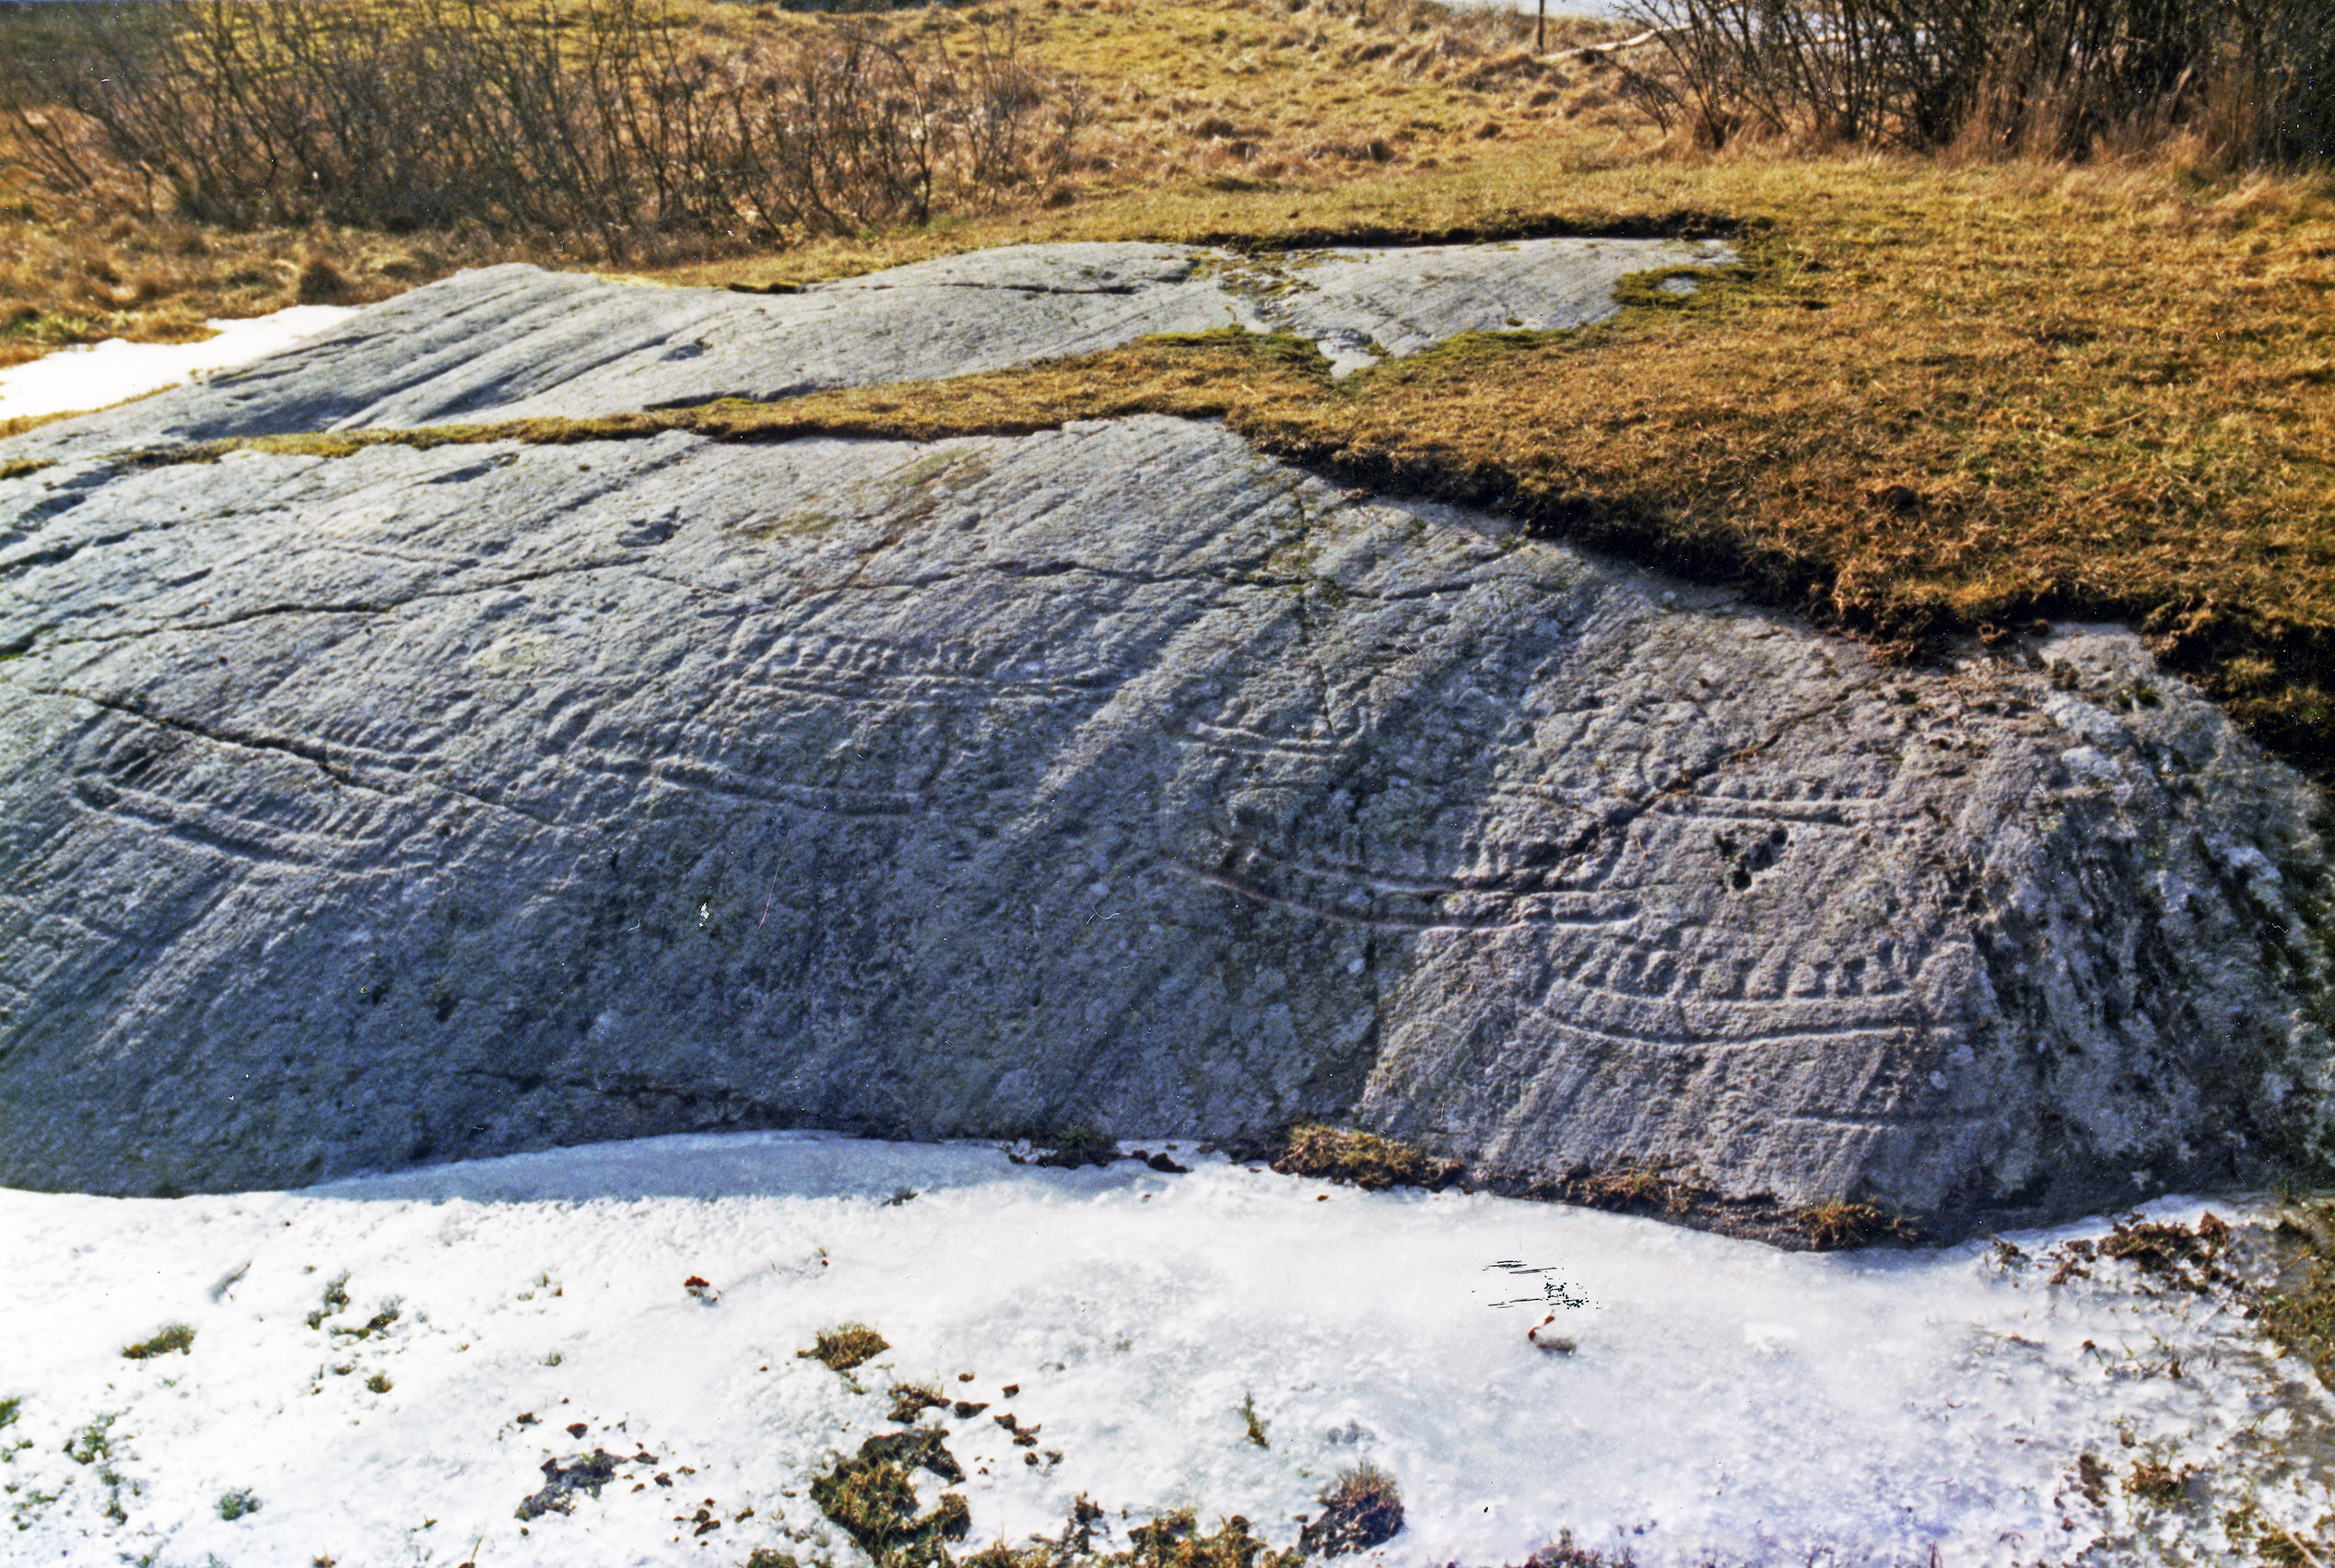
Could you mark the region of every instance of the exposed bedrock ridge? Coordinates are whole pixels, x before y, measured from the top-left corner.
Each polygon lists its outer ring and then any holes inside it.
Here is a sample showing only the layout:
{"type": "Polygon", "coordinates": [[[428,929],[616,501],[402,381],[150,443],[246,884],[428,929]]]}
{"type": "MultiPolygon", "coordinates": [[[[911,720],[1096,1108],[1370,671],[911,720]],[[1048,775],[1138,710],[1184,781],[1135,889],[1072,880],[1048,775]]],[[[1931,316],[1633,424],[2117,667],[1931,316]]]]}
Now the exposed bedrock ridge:
{"type": "Polygon", "coordinates": [[[240,453],[199,470],[67,464],[1,485],[0,753],[0,1183],[118,1193],[293,1184],[357,1169],[683,1129],[797,1124],[928,1139],[1085,1125],[1132,1136],[1237,1136],[1317,1116],[1398,1133],[1518,1183],[1645,1163],[1787,1204],[1850,1195],[1927,1217],[1938,1233],[2241,1181],[2319,1155],[2326,1130],[2329,878],[2315,793],[2117,631],[2064,631],[2043,649],[2059,676],[1985,657],[1950,673],[1897,671],[1784,617],[1516,533],[1482,513],[1364,499],[1256,455],[1216,426],[1143,418],[1014,439],[723,446],[684,435],[569,447],[378,448],[338,460],[240,453]]]}
{"type": "Polygon", "coordinates": [[[1734,253],[1718,241],[1556,239],[1487,245],[1325,251],[1251,258],[1160,243],[1077,243],[1015,247],[950,257],[774,296],[639,286],[515,263],[467,272],[371,308],[294,350],[161,395],[35,431],[7,445],[12,455],[62,457],[186,439],[541,416],[584,417],[742,396],[765,401],[829,388],[957,375],[1121,345],[1147,334],[1227,327],[1292,331],[1318,341],[1342,372],[1372,362],[1377,349],[1404,356],[1468,330],[1570,328],[1613,314],[1615,282],[1636,271],[1725,264],[1734,253]]]}

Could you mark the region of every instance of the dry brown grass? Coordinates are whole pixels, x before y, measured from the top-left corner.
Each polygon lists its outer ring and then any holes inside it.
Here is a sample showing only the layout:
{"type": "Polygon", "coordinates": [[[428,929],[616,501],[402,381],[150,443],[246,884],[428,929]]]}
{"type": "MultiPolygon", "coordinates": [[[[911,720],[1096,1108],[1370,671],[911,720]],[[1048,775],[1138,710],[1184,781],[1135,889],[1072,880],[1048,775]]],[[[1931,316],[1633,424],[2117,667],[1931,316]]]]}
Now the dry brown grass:
{"type": "MultiPolygon", "coordinates": [[[[1440,20],[1415,1],[1370,7],[1221,0],[1075,0],[1024,12],[1027,42],[1091,88],[1097,111],[1080,169],[1019,207],[750,256],[682,261],[663,280],[758,287],[832,276],[1001,242],[1142,238],[1261,247],[1575,231],[1732,233],[1748,263],[1741,275],[1686,300],[1642,290],[1617,322],[1574,334],[1484,334],[1334,383],[1303,345],[1203,337],[1156,341],[1085,359],[940,383],[828,393],[776,405],[527,428],[530,439],[567,439],[683,426],[734,439],[823,431],[925,438],[1145,411],[1220,417],[1265,449],[1364,483],[1512,509],[1546,532],[1744,587],[1910,657],[1959,632],[1996,641],[2055,618],[2127,619],[2269,743],[2325,774],[2335,755],[2335,183],[2319,175],[2229,175],[2184,165],[2181,147],[2091,167],[1753,151],[1712,158],[1664,150],[1613,100],[1613,67],[1533,62],[1506,45],[1530,19],[1440,20]]],[[[403,282],[368,246],[439,268],[485,256],[428,237],[166,235],[164,226],[91,241],[23,217],[0,228],[0,285],[44,322],[19,335],[183,331],[189,319],[290,303],[305,255],[324,255],[363,294],[403,282]],[[170,280],[142,305],[119,257],[170,280]],[[123,280],[93,303],[90,265],[110,263],[123,280]],[[231,263],[162,254],[201,240],[231,263]]],[[[732,7],[723,26],[815,26],[732,7]]]]}
{"type": "Polygon", "coordinates": [[[79,206],[25,198],[0,223],[0,367],[24,362],[63,346],[118,336],[142,342],[192,342],[212,336],[206,320],[249,317],[303,303],[363,304],[384,298],[462,267],[506,259],[558,260],[475,238],[380,235],[360,230],[321,228],[235,232],[168,220],[97,219],[79,206]]]}
{"type": "Polygon", "coordinates": [[[1280,1174],[1332,1181],[1378,1191],[1395,1187],[1424,1186],[1438,1189],[1459,1175],[1459,1167],[1435,1159],[1412,1145],[1358,1129],[1336,1128],[1318,1123],[1301,1123],[1289,1129],[1285,1147],[1272,1165],[1280,1174]]]}

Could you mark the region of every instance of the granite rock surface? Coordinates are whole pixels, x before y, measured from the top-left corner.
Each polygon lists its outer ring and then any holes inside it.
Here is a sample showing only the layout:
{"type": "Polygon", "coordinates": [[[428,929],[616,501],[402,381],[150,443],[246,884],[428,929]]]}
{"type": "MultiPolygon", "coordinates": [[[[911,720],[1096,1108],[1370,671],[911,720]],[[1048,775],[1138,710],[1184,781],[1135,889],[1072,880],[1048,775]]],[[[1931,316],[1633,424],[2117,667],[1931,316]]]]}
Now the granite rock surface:
{"type": "MultiPolygon", "coordinates": [[[[2326,1152],[2330,883],[2323,800],[2115,628],[2077,628],[1939,669],[1898,669],[1787,617],[1519,532],[1496,516],[1366,496],[1259,456],[1218,426],[1149,417],[1014,438],[723,446],[684,434],[568,446],[379,446],[339,459],[241,452],[201,464],[88,451],[0,487],[0,1184],[115,1193],[273,1186],[416,1162],[686,1129],[802,1125],[915,1138],[1000,1137],[1083,1125],[1122,1136],[1242,1138],[1319,1117],[1409,1138],[1517,1188],[1644,1170],[1776,1211],[1845,1197],[1919,1217],[1937,1235],[2311,1169],[2326,1152]]],[[[296,354],[253,382],[282,394],[261,424],[316,416],[331,377],[296,354]]],[[[349,380],[340,422],[420,420],[443,405],[349,380]]],[[[187,393],[179,434],[209,433],[225,379],[187,393]]],[[[585,393],[586,371],[497,406],[585,393]]]]}

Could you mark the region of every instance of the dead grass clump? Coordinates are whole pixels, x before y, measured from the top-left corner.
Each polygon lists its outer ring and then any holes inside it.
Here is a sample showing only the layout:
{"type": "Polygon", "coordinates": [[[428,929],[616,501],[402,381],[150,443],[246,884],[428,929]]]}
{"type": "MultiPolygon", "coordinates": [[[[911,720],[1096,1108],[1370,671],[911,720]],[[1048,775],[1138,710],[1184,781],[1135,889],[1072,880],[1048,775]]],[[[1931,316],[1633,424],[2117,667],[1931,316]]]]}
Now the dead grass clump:
{"type": "Polygon", "coordinates": [[[1331,1487],[1320,1495],[1322,1512],[1301,1528],[1300,1550],[1309,1554],[1334,1556],[1369,1550],[1391,1539],[1403,1526],[1403,1511],[1393,1477],[1367,1460],[1340,1472],[1331,1487]]]}
{"type": "Polygon", "coordinates": [[[1285,1146],[1271,1166],[1283,1175],[1334,1181],[1377,1191],[1399,1186],[1441,1187],[1456,1174],[1455,1168],[1436,1160],[1414,1146],[1370,1132],[1314,1123],[1301,1123],[1290,1129],[1285,1146]]]}
{"type": "Polygon", "coordinates": [[[2323,1386],[2335,1389],[2335,1227],[2329,1227],[2325,1205],[2300,1205],[2282,1216],[2275,1236],[2287,1246],[2292,1260],[2284,1277],[2263,1292],[2258,1322],[2266,1335],[2287,1351],[2306,1359],[2323,1386]]]}
{"type": "Polygon", "coordinates": [[[164,1328],[148,1340],[124,1347],[121,1354],[126,1359],[142,1361],[175,1352],[189,1354],[196,1334],[191,1327],[182,1323],[173,1323],[164,1328]]]}
{"type": "Polygon", "coordinates": [[[2122,1484],[2126,1494],[2158,1507],[2165,1507],[2178,1502],[2194,1469],[2188,1467],[2177,1473],[2164,1462],[2138,1458],[2122,1484]]]}
{"type": "Polygon", "coordinates": [[[797,1359],[815,1359],[838,1373],[848,1373],[892,1347],[878,1331],[862,1323],[848,1323],[818,1334],[812,1349],[796,1352],[797,1359]]]}
{"type": "Polygon", "coordinates": [[[950,1399],[929,1387],[914,1385],[899,1385],[892,1390],[892,1403],[887,1419],[896,1422],[915,1423],[926,1409],[949,1407],[950,1399]]]}
{"type": "Polygon", "coordinates": [[[1698,1190],[1662,1164],[1651,1163],[1615,1166],[1576,1174],[1560,1186],[1563,1200],[1605,1211],[1639,1213],[1658,1213],[1673,1219],[1694,1209],[1698,1190]]]}
{"type": "Polygon", "coordinates": [[[2229,1225],[2209,1211],[2193,1230],[2174,1223],[2143,1221],[2137,1213],[2114,1222],[2109,1235],[2095,1239],[2080,1238],[2055,1246],[2048,1254],[2056,1265],[2049,1282],[2056,1284],[2091,1276],[2090,1265],[2094,1260],[2127,1261],[2161,1283],[2203,1294],[2217,1286],[2235,1284],[2236,1277],[2224,1265],[2233,1240],[2229,1225]]]}
{"type": "Polygon", "coordinates": [[[1835,1199],[1799,1209],[1794,1215],[1813,1250],[1828,1250],[1860,1246],[1895,1233],[1897,1223],[1872,1204],[1835,1199]]]}
{"type": "Polygon", "coordinates": [[[814,1504],[881,1568],[945,1568],[951,1561],[945,1543],[964,1539],[970,1527],[969,1508],[962,1495],[945,1492],[929,1513],[919,1514],[909,1469],[921,1467],[950,1482],[962,1482],[965,1473],[943,1444],[939,1430],[886,1434],[867,1439],[854,1457],[842,1457],[811,1482],[814,1504]]]}

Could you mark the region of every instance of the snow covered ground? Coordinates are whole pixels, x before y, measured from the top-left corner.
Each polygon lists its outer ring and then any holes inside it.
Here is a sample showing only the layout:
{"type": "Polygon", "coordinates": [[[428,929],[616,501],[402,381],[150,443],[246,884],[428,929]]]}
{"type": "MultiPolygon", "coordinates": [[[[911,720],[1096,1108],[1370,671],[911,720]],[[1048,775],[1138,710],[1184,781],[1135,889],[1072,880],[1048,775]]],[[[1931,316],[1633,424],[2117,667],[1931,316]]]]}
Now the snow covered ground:
{"type": "Polygon", "coordinates": [[[354,307],[294,306],[263,317],[206,322],[218,335],[197,344],[137,344],[117,339],[64,349],[0,372],[0,419],[94,409],[190,380],[197,374],[241,366],[312,336],[354,313],[354,307]]]}
{"type": "MultiPolygon", "coordinates": [[[[2151,1540],[2207,1562],[2234,1508],[2309,1532],[2331,1507],[2324,1476],[2280,1457],[2323,1442],[2330,1405],[2295,1358],[2279,1359],[2228,1302],[2146,1289],[2128,1264],[2053,1286],[2048,1262],[2007,1260],[1980,1244],[1933,1251],[1798,1256],[1633,1218],[1454,1192],[1366,1194],[1178,1151],[1191,1171],[1038,1169],[989,1147],[899,1145],[806,1134],[733,1134],[581,1148],[278,1192],[148,1201],[0,1191],[0,1400],[20,1400],[0,1438],[6,1563],[738,1563],[761,1544],[843,1567],[860,1559],[811,1504],[809,1480],[887,1423],[893,1386],[921,1383],[986,1411],[932,1411],[966,1471],[974,1546],[1057,1529],[1082,1492],[1119,1527],[1171,1506],[1246,1517],[1284,1546],[1335,1472],[1367,1457],[1396,1477],[1409,1522],[1375,1557],[1387,1564],[1514,1564],[1559,1536],[1642,1562],[1997,1564],[2152,1560],[2151,1540]],[[522,1521],[546,1466],[602,1449],[625,1460],[598,1496],[522,1521]],[[893,1347],[848,1377],[799,1355],[823,1328],[871,1324],[893,1347]],[[2149,1503],[2116,1480],[2143,1463],[2197,1471],[2179,1498],[2149,1503]],[[1577,1352],[1550,1355],[1526,1340],[1551,1291],[1577,1352]],[[122,1352],[178,1322],[192,1346],[133,1361],[122,1352]]],[[[2170,1199],[2154,1213],[2194,1221],[2199,1206],[2170,1199]]],[[[2055,1237],[2013,1238],[2034,1258],[2055,1237]]]]}

